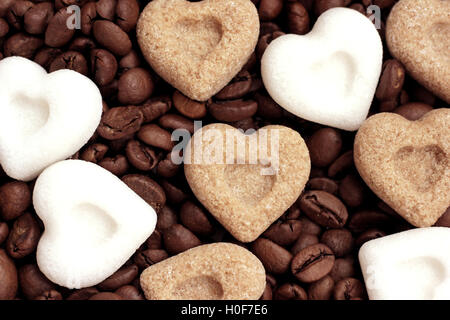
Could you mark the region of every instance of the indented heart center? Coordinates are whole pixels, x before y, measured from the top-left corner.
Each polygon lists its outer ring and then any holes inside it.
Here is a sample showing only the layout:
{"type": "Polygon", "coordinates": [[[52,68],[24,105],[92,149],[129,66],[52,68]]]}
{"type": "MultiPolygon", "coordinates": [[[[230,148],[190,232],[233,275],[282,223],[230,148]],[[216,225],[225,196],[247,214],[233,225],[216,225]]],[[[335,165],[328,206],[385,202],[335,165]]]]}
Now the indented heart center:
{"type": "Polygon", "coordinates": [[[309,85],[313,88],[323,88],[327,91],[327,95],[331,95],[337,99],[341,99],[345,95],[351,92],[353,87],[354,79],[353,75],[357,72],[354,60],[348,53],[342,51],[338,51],[329,56],[325,61],[321,60],[311,65],[311,76],[308,80],[309,85]]]}
{"type": "Polygon", "coordinates": [[[90,203],[82,203],[77,205],[72,209],[70,223],[70,227],[74,232],[78,233],[82,230],[82,234],[78,234],[78,240],[90,245],[95,244],[101,244],[109,240],[117,231],[117,224],[104,210],[90,203]]]}
{"type": "Polygon", "coordinates": [[[46,124],[49,117],[49,106],[48,102],[44,99],[40,98],[32,98],[24,94],[20,93],[14,96],[11,101],[11,121],[16,124],[16,128],[22,135],[26,136],[35,132],[41,128],[46,124]]]}
{"type": "Polygon", "coordinates": [[[254,206],[263,199],[266,195],[270,193],[275,181],[275,175],[262,175],[263,170],[271,166],[269,166],[258,164],[229,164],[225,170],[225,179],[232,192],[234,197],[238,199],[243,203],[250,206],[254,206]]]}
{"type": "MultiPolygon", "coordinates": [[[[214,17],[209,17],[203,20],[198,20],[190,18],[185,18],[180,20],[174,25],[173,34],[176,35],[177,46],[185,58],[191,59],[190,63],[198,63],[205,59],[206,56],[217,46],[221,39],[223,34],[221,23],[214,17]]],[[[185,61],[184,63],[189,63],[185,61]]]]}
{"type": "Polygon", "coordinates": [[[423,192],[428,190],[441,179],[447,165],[447,159],[446,154],[438,145],[430,145],[420,148],[415,148],[411,146],[404,147],[398,150],[394,157],[394,161],[397,169],[403,176],[415,186],[417,190],[423,192]]]}
{"type": "MultiPolygon", "coordinates": [[[[435,289],[446,279],[446,270],[444,265],[438,260],[432,257],[416,257],[397,263],[398,272],[398,276],[404,278],[403,283],[407,284],[408,283],[412,284],[416,288],[420,288],[420,290],[413,290],[417,293],[421,293],[423,297],[422,299],[427,299],[427,297],[433,297],[435,289]],[[415,281],[411,282],[412,278],[415,281]]],[[[421,299],[418,296],[417,299],[421,299]]]]}
{"type": "Polygon", "coordinates": [[[212,277],[208,276],[198,276],[186,280],[177,285],[174,291],[174,296],[179,296],[180,299],[190,299],[197,300],[210,299],[217,300],[222,299],[224,293],[222,285],[218,281],[212,277]]]}
{"type": "Polygon", "coordinates": [[[450,54],[449,50],[450,46],[450,24],[446,22],[440,22],[432,25],[428,33],[436,51],[450,59],[450,54]]]}

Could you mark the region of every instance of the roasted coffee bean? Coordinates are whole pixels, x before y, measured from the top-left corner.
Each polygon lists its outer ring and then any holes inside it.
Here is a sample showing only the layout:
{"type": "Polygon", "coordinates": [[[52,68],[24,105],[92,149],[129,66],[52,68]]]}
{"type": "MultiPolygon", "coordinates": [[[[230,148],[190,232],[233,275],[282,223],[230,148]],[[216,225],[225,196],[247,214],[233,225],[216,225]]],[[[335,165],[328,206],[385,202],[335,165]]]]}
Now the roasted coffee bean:
{"type": "Polygon", "coordinates": [[[31,299],[37,296],[41,295],[46,291],[52,290],[56,289],[56,285],[51,282],[44,276],[35,264],[29,264],[22,266],[19,270],[18,275],[21,292],[25,295],[26,298],[31,299]]]}
{"type": "Polygon", "coordinates": [[[335,284],[333,279],[329,276],[326,276],[321,279],[317,281],[312,283],[308,289],[308,298],[311,300],[329,300],[333,293],[334,285],[335,284]]]}
{"type": "Polygon", "coordinates": [[[45,47],[38,51],[35,56],[34,61],[39,64],[45,69],[48,71],[50,67],[50,66],[54,59],[62,54],[61,50],[62,49],[45,47]]]}
{"type": "Polygon", "coordinates": [[[340,280],[345,278],[354,276],[356,272],[355,267],[355,262],[353,258],[351,257],[347,257],[345,258],[339,258],[335,260],[333,267],[330,273],[328,274],[331,276],[335,282],[340,281],[340,280]]]}
{"type": "Polygon", "coordinates": [[[88,300],[123,300],[121,296],[115,293],[109,292],[100,292],[90,297],[88,300]]]}
{"type": "Polygon", "coordinates": [[[172,106],[172,102],[170,98],[171,97],[164,96],[152,98],[143,103],[140,108],[144,116],[144,123],[150,122],[160,117],[166,113],[170,110],[172,106]]]}
{"type": "Polygon", "coordinates": [[[114,78],[117,72],[118,68],[118,64],[116,58],[109,51],[102,49],[93,49],[90,54],[91,68],[94,80],[98,85],[103,86],[111,82],[114,78]]]}
{"type": "Polygon", "coordinates": [[[24,16],[34,5],[32,2],[28,1],[20,0],[16,0],[16,2],[11,5],[8,11],[6,16],[9,23],[12,27],[18,30],[22,30],[24,20],[24,16]]]}
{"type": "Polygon", "coordinates": [[[180,165],[174,163],[171,159],[171,153],[167,154],[166,158],[161,160],[158,164],[156,168],[157,175],[165,178],[169,178],[173,177],[178,173],[180,166],[180,165]]]}
{"type": "Polygon", "coordinates": [[[161,249],[162,247],[162,235],[160,231],[156,229],[146,241],[145,243],[148,249],[161,249]]]}
{"type": "Polygon", "coordinates": [[[302,229],[302,223],[298,220],[278,220],[270,226],[263,234],[263,236],[282,246],[286,246],[290,245],[296,241],[300,234],[302,229]]]}
{"type": "Polygon", "coordinates": [[[170,227],[164,231],[163,236],[164,245],[167,250],[170,254],[175,255],[202,244],[201,242],[193,233],[183,226],[179,224],[175,224],[170,227]]]}
{"type": "Polygon", "coordinates": [[[329,9],[336,7],[341,7],[345,6],[345,0],[316,0],[314,3],[314,10],[317,17],[321,15],[321,14],[329,9]]]}
{"type": "Polygon", "coordinates": [[[143,251],[139,251],[134,255],[133,260],[141,270],[143,270],[154,264],[155,264],[168,258],[169,257],[166,251],[161,249],[148,249],[143,251]]]}
{"type": "Polygon", "coordinates": [[[5,250],[0,249],[0,300],[12,300],[16,295],[18,287],[18,281],[17,270],[13,260],[6,254],[5,250]]]}
{"type": "Polygon", "coordinates": [[[252,118],[247,118],[245,119],[233,122],[232,122],[229,124],[237,129],[240,129],[244,131],[246,131],[250,129],[257,130],[257,126],[253,120],[252,118]]]}
{"type": "Polygon", "coordinates": [[[100,136],[108,140],[116,140],[131,135],[139,130],[143,121],[143,115],[141,111],[138,107],[132,106],[126,107],[118,107],[112,108],[103,114],[101,121],[97,130],[100,136]]]}
{"type": "Polygon", "coordinates": [[[103,18],[109,20],[113,20],[115,15],[115,12],[117,4],[117,0],[99,0],[95,3],[96,7],[96,10],[98,15],[103,18]]]}
{"type": "Polygon", "coordinates": [[[271,42],[277,38],[285,34],[284,32],[280,31],[273,31],[275,32],[264,34],[266,35],[261,36],[257,44],[256,50],[256,54],[258,59],[261,60],[262,57],[266,49],[271,42]]]}
{"type": "Polygon", "coordinates": [[[347,278],[341,280],[337,282],[334,288],[334,300],[352,300],[357,298],[361,299],[365,297],[365,290],[363,284],[358,279],[352,278],[347,278]]]}
{"type": "Polygon", "coordinates": [[[129,32],[134,29],[138,20],[140,11],[139,10],[139,3],[135,0],[118,0],[116,8],[117,23],[125,32],[129,32]]]}
{"type": "Polygon", "coordinates": [[[80,159],[91,162],[96,163],[97,163],[103,159],[105,155],[108,150],[108,146],[104,144],[100,143],[94,143],[86,148],[80,155],[80,159]]]}
{"type": "Polygon", "coordinates": [[[350,207],[357,207],[362,205],[365,201],[365,197],[368,193],[364,183],[361,179],[358,174],[349,174],[340,182],[339,189],[339,195],[340,199],[342,199],[344,203],[350,207]]]}
{"type": "Polygon", "coordinates": [[[320,242],[328,246],[332,250],[336,257],[342,257],[348,254],[353,250],[354,244],[354,240],[351,232],[346,229],[332,229],[324,232],[321,237],[320,242]]]}
{"type": "Polygon", "coordinates": [[[49,291],[44,291],[42,294],[37,296],[32,299],[34,300],[48,300],[52,301],[63,300],[61,293],[55,290],[47,290],[49,291]]]}
{"type": "Polygon", "coordinates": [[[316,244],[305,248],[296,254],[292,260],[291,270],[294,275],[299,281],[309,283],[316,281],[327,275],[332,269],[334,264],[335,258],[331,249],[323,244],[316,244]]]}
{"type": "Polygon", "coordinates": [[[115,290],[123,286],[131,283],[138,275],[138,265],[133,264],[126,266],[122,267],[109,277],[96,286],[101,290],[110,291],[115,290]]]}
{"type": "Polygon", "coordinates": [[[275,32],[276,31],[281,31],[281,29],[276,23],[270,22],[262,22],[260,25],[260,37],[261,37],[266,34],[275,32]]]}
{"type": "Polygon", "coordinates": [[[49,72],[51,72],[62,69],[68,69],[76,71],[84,75],[88,75],[88,69],[87,62],[84,56],[80,53],[76,51],[69,51],[60,55],[54,59],[49,68],[49,72]]]}
{"type": "Polygon", "coordinates": [[[398,100],[396,99],[392,100],[389,100],[381,101],[379,107],[379,111],[382,112],[390,112],[394,110],[398,105],[398,100]]]}
{"type": "Polygon", "coordinates": [[[121,71],[124,72],[130,69],[136,68],[140,66],[141,65],[141,61],[135,50],[131,50],[128,54],[122,57],[119,62],[119,66],[121,71]]]}
{"type": "Polygon", "coordinates": [[[14,219],[21,215],[31,204],[31,193],[30,189],[26,183],[17,181],[13,181],[0,186],[0,215],[3,220],[9,221],[14,219]]]}
{"type": "Polygon", "coordinates": [[[236,75],[227,86],[223,88],[220,92],[215,95],[215,98],[222,100],[228,100],[237,99],[241,98],[248,93],[251,87],[252,78],[248,71],[242,71],[236,75]]]}
{"type": "Polygon", "coordinates": [[[166,114],[159,118],[158,123],[158,124],[164,128],[175,130],[176,129],[184,129],[188,131],[192,134],[194,133],[194,125],[193,121],[186,118],[182,116],[175,114],[166,114]]]}
{"type": "Polygon", "coordinates": [[[136,168],[143,171],[148,171],[154,168],[158,163],[158,158],[154,150],[147,146],[136,140],[129,140],[125,149],[127,158],[130,163],[136,168]]]}
{"type": "Polygon", "coordinates": [[[319,240],[317,235],[310,234],[302,232],[294,244],[291,248],[291,252],[294,256],[299,252],[305,248],[315,244],[319,243],[319,240]]]}
{"type": "Polygon", "coordinates": [[[364,15],[366,15],[366,11],[364,5],[360,3],[354,3],[349,6],[349,8],[353,9],[359,12],[364,15]]]}
{"type": "Polygon", "coordinates": [[[117,176],[121,176],[127,172],[129,168],[129,165],[127,160],[125,156],[121,155],[118,155],[114,157],[108,157],[104,158],[97,164],[99,165],[112,173],[117,176]]]}
{"type": "Polygon", "coordinates": [[[206,105],[204,102],[199,102],[192,100],[185,96],[177,90],[173,93],[173,102],[176,109],[183,115],[189,118],[194,119],[198,119],[203,118],[207,114],[206,105]]]}
{"type": "Polygon", "coordinates": [[[114,54],[119,56],[123,56],[127,54],[131,51],[132,44],[128,35],[117,25],[110,21],[104,20],[98,20],[94,22],[92,31],[94,36],[98,43],[110,51],[114,54]]]}
{"type": "Polygon", "coordinates": [[[70,44],[69,49],[69,50],[76,51],[88,55],[90,51],[96,47],[96,45],[94,41],[90,38],[84,36],[80,36],[75,38],[74,39],[70,44]]]}
{"type": "Polygon", "coordinates": [[[17,0],[2,0],[0,3],[0,17],[4,17],[7,13],[10,8],[14,3],[17,0]]]}
{"type": "Polygon", "coordinates": [[[4,46],[4,53],[5,57],[14,56],[20,56],[28,59],[32,59],[35,53],[43,44],[43,40],[39,38],[22,33],[18,33],[13,35],[5,41],[4,46]]]}
{"type": "Polygon", "coordinates": [[[269,21],[274,19],[281,13],[283,6],[283,0],[261,0],[259,6],[258,10],[259,16],[262,21],[269,21]]]}
{"type": "Polygon", "coordinates": [[[155,124],[148,124],[143,126],[142,126],[140,130],[138,131],[137,136],[140,140],[149,145],[155,147],[168,151],[172,150],[174,144],[171,139],[171,135],[169,132],[155,124]]]}
{"type": "Polygon", "coordinates": [[[307,183],[307,188],[311,190],[320,190],[333,194],[337,194],[337,193],[339,189],[339,185],[333,180],[326,178],[321,177],[317,178],[314,178],[310,179],[307,183]]]}
{"type": "Polygon", "coordinates": [[[79,289],[74,291],[73,293],[68,296],[66,300],[87,300],[92,296],[98,293],[99,291],[94,287],[89,287],[87,288],[79,289]]]}
{"type": "Polygon", "coordinates": [[[174,210],[166,205],[162,208],[158,214],[158,217],[157,221],[156,228],[162,231],[172,226],[173,225],[178,223],[178,218],[174,210]]]}
{"type": "Polygon", "coordinates": [[[282,117],[283,115],[283,109],[269,96],[258,92],[254,94],[254,99],[256,100],[258,108],[257,109],[257,115],[267,119],[278,119],[282,117]]]}
{"type": "Polygon", "coordinates": [[[35,251],[41,234],[39,225],[36,219],[29,213],[24,213],[15,221],[7,239],[6,244],[6,249],[8,253],[12,258],[19,259],[24,257],[35,251]]]}
{"type": "Polygon", "coordinates": [[[150,205],[154,208],[157,213],[164,205],[166,201],[166,196],[164,191],[158,183],[146,176],[138,174],[130,174],[122,177],[122,181],[142,198],[150,205]]]}
{"type": "Polygon", "coordinates": [[[196,234],[204,236],[210,235],[215,231],[210,221],[204,211],[198,206],[190,201],[186,201],[182,206],[180,210],[180,219],[182,224],[187,228],[196,234]]]}
{"type": "Polygon", "coordinates": [[[305,290],[297,284],[293,283],[285,283],[275,290],[274,295],[274,300],[308,300],[308,296],[305,290]]]}
{"type": "Polygon", "coordinates": [[[129,104],[136,105],[142,103],[150,97],[153,92],[154,88],[153,81],[149,72],[142,68],[134,68],[127,71],[121,75],[119,80],[118,87],[118,101],[124,104],[129,104]]]}
{"type": "Polygon", "coordinates": [[[262,238],[258,238],[252,245],[252,252],[260,259],[264,266],[267,272],[275,274],[281,274],[286,273],[289,269],[290,264],[292,259],[292,254],[284,248],[275,243],[270,240],[262,238]]]}
{"type": "Polygon", "coordinates": [[[332,178],[336,178],[343,175],[343,174],[349,170],[349,169],[354,168],[353,151],[351,150],[344,153],[340,156],[329,166],[328,171],[328,176],[332,178]]]}
{"type": "Polygon", "coordinates": [[[43,2],[35,5],[25,12],[24,17],[24,27],[25,31],[31,34],[40,34],[44,33],[48,24],[54,13],[53,5],[49,2],[43,2]]]}
{"type": "MultiPolygon", "coordinates": [[[[446,227],[450,227],[450,206],[443,215],[439,218],[435,224],[435,226],[446,227]]],[[[1,240],[0,242],[1,244],[1,240]]]]}
{"type": "Polygon", "coordinates": [[[404,83],[405,77],[405,70],[402,64],[398,61],[394,59],[384,61],[382,73],[380,79],[376,92],[376,98],[381,101],[386,100],[391,100],[395,99],[399,95],[404,83]]]}
{"type": "Polygon", "coordinates": [[[94,2],[87,2],[81,9],[80,17],[81,23],[81,29],[82,33],[86,35],[90,35],[92,30],[93,24],[97,15],[96,7],[96,3],[94,2]]]}
{"type": "Polygon", "coordinates": [[[348,213],[345,206],[338,198],[327,192],[316,190],[305,192],[305,194],[300,198],[300,208],[309,218],[323,227],[332,228],[339,228],[345,225],[348,217],[348,213]]]}
{"type": "Polygon", "coordinates": [[[379,211],[375,210],[362,210],[357,212],[352,215],[349,221],[348,227],[352,232],[359,233],[372,228],[379,228],[383,229],[390,226],[392,223],[392,218],[385,214],[379,211]]]}
{"type": "Polygon", "coordinates": [[[376,229],[370,229],[365,231],[359,235],[355,242],[356,243],[356,247],[361,247],[365,242],[382,237],[386,236],[386,233],[380,230],[376,229]]]}
{"type": "Polygon", "coordinates": [[[166,180],[162,180],[161,184],[167,196],[168,201],[173,204],[180,204],[186,200],[187,199],[187,195],[183,190],[172,183],[166,180]]]}
{"type": "Polygon", "coordinates": [[[6,240],[9,234],[9,229],[8,224],[4,222],[0,222],[0,246],[6,240]]]}
{"type": "Polygon", "coordinates": [[[226,122],[230,122],[242,120],[246,118],[252,117],[256,112],[258,107],[256,101],[250,100],[240,100],[233,100],[221,102],[215,102],[209,105],[208,106],[208,110],[211,115],[217,120],[226,122]]]}
{"type": "Polygon", "coordinates": [[[420,119],[421,118],[427,113],[433,109],[432,107],[428,105],[423,103],[418,102],[416,103],[408,103],[401,106],[395,109],[393,112],[401,115],[407,119],[411,121],[415,121],[420,119]]]}
{"type": "Polygon", "coordinates": [[[303,233],[315,235],[317,236],[321,234],[322,230],[320,226],[314,222],[309,219],[308,217],[303,216],[299,219],[302,224],[302,235],[303,233]]]}
{"type": "Polygon", "coordinates": [[[65,8],[62,8],[51,18],[48,24],[47,28],[45,32],[45,45],[52,47],[61,47],[67,44],[72,38],[75,33],[75,29],[68,29],[67,23],[72,15],[72,13],[65,8]]]}
{"type": "Polygon", "coordinates": [[[307,140],[307,144],[309,151],[312,165],[319,167],[325,167],[329,165],[337,158],[341,151],[342,145],[342,138],[340,132],[335,129],[331,128],[324,128],[317,131],[307,140]]]}
{"type": "Polygon", "coordinates": [[[122,297],[125,300],[145,300],[144,296],[142,294],[137,288],[131,285],[125,285],[116,290],[115,293],[122,297]]]}
{"type": "Polygon", "coordinates": [[[288,26],[290,33],[298,34],[303,35],[309,32],[309,26],[310,22],[309,15],[307,11],[303,5],[299,2],[287,2],[287,12],[288,26]]]}
{"type": "Polygon", "coordinates": [[[413,82],[410,86],[410,90],[408,91],[411,95],[411,101],[420,102],[427,104],[433,107],[436,101],[436,97],[428,90],[422,86],[415,82],[413,82]]]}
{"type": "Polygon", "coordinates": [[[0,38],[4,37],[9,31],[9,24],[2,18],[0,18],[0,38]]]}

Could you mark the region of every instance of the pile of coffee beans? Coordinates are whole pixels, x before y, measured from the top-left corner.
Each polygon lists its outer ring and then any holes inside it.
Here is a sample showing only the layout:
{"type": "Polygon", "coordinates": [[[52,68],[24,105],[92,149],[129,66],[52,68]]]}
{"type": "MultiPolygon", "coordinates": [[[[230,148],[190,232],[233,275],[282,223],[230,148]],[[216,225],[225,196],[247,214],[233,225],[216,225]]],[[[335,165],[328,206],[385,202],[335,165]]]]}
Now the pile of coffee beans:
{"type": "MultiPolygon", "coordinates": [[[[367,6],[376,5],[382,9],[380,36],[384,39],[384,22],[396,0],[252,0],[258,9],[261,22],[261,31],[257,48],[241,72],[213,98],[205,102],[193,101],[174,89],[156,75],[142,57],[135,38],[135,28],[138,16],[149,0],[33,0],[1,0],[0,5],[0,58],[17,55],[36,61],[49,72],[65,68],[74,70],[91,78],[100,88],[104,100],[102,120],[94,136],[73,158],[96,163],[119,177],[158,212],[157,229],[120,270],[95,287],[71,290],[54,285],[38,269],[35,257],[36,247],[44,227],[33,210],[31,196],[34,182],[27,183],[12,180],[0,171],[0,299],[72,300],[143,299],[138,277],[145,268],[201,244],[225,241],[239,244],[251,250],[262,261],[267,273],[267,286],[261,299],[338,299],[367,299],[357,256],[359,248],[367,241],[412,227],[372,193],[359,176],[353,162],[353,149],[354,134],[308,122],[287,113],[271,99],[264,89],[259,70],[261,56],[271,41],[285,33],[306,34],[321,13],[332,7],[350,7],[366,15],[367,6]],[[296,130],[305,138],[311,156],[312,170],[306,189],[293,206],[251,244],[238,243],[193,196],[184,176],[183,167],[172,162],[171,153],[175,144],[171,139],[171,131],[182,128],[193,134],[195,120],[201,120],[204,124],[223,122],[244,130],[257,129],[269,124],[281,124],[296,130]],[[80,29],[69,29],[66,22],[74,13],[66,9],[72,5],[80,6],[80,29]]],[[[447,105],[406,75],[404,67],[385,50],[385,59],[381,78],[370,113],[394,112],[414,121],[434,108],[447,105]]],[[[436,224],[450,227],[450,209],[436,224]]]]}

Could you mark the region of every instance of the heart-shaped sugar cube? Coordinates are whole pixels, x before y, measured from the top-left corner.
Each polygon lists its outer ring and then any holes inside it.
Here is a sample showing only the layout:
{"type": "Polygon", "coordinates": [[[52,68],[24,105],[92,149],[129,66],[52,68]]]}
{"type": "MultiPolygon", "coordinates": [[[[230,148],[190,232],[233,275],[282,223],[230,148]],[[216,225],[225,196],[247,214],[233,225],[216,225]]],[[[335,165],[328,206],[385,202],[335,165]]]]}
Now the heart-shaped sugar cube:
{"type": "Polygon", "coordinates": [[[386,300],[401,299],[424,300],[437,299],[450,300],[450,257],[448,249],[450,245],[450,228],[440,227],[429,227],[431,228],[414,229],[369,241],[362,246],[359,253],[359,258],[369,298],[373,300],[386,300]]]}
{"type": "Polygon", "coordinates": [[[45,168],[55,162],[68,158],[81,148],[89,139],[95,131],[100,121],[102,110],[102,97],[96,85],[88,78],[72,70],[60,70],[49,74],[38,64],[21,57],[7,57],[0,62],[0,162],[7,175],[15,179],[26,181],[32,180],[45,168]]]}
{"type": "Polygon", "coordinates": [[[284,35],[272,41],[264,53],[261,64],[261,71],[264,84],[271,97],[281,106],[290,112],[304,119],[326,125],[350,131],[357,130],[367,116],[376,88],[381,71],[383,50],[381,40],[373,24],[364,16],[355,10],[346,8],[335,8],[327,11],[319,17],[312,31],[306,35],[284,35]]]}
{"type": "Polygon", "coordinates": [[[39,268],[51,281],[67,288],[81,288],[95,285],[107,278],[117,270],[133,255],[136,250],[153,232],[156,222],[156,213],[150,206],[119,179],[108,171],[92,163],[78,160],[67,160],[56,163],[44,170],[37,180],[34,188],[33,201],[36,212],[45,225],[45,230],[39,242],[36,257],[39,268]]]}

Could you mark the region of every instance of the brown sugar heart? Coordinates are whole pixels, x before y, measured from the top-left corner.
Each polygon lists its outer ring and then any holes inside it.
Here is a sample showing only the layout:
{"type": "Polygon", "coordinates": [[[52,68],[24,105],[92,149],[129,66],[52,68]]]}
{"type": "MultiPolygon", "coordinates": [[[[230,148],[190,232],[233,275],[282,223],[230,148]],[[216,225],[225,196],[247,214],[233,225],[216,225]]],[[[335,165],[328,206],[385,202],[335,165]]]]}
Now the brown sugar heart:
{"type": "Polygon", "coordinates": [[[381,113],[373,116],[366,120],[356,135],[354,149],[354,158],[356,166],[360,174],[370,188],[383,200],[410,223],[417,227],[427,227],[434,224],[450,205],[450,109],[437,109],[427,113],[421,120],[410,121],[397,114],[389,113],[381,113]]]}
{"type": "Polygon", "coordinates": [[[259,20],[256,8],[250,0],[206,0],[199,2],[191,2],[184,0],[154,0],[148,4],[142,12],[137,25],[137,40],[146,59],[155,71],[168,82],[191,99],[205,101],[222,89],[240,70],[247,61],[256,46],[259,33],[259,20]]]}
{"type": "Polygon", "coordinates": [[[254,240],[261,234],[296,201],[303,189],[308,179],[310,171],[310,159],[308,150],[302,137],[295,131],[287,127],[274,125],[264,127],[252,134],[245,134],[231,126],[224,124],[211,124],[196,132],[186,148],[184,169],[187,180],[196,197],[235,238],[243,242],[249,242],[254,240]]]}
{"type": "Polygon", "coordinates": [[[386,38],[389,49],[392,55],[403,63],[411,76],[448,103],[450,103],[450,1],[438,0],[401,0],[392,9],[387,21],[386,30],[386,38]]]}
{"type": "Polygon", "coordinates": [[[229,243],[213,243],[196,247],[148,267],[140,276],[140,283],[147,299],[152,300],[255,300],[261,297],[266,285],[266,279],[264,267],[257,257],[243,247],[229,243]]]}

